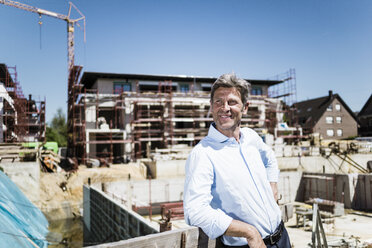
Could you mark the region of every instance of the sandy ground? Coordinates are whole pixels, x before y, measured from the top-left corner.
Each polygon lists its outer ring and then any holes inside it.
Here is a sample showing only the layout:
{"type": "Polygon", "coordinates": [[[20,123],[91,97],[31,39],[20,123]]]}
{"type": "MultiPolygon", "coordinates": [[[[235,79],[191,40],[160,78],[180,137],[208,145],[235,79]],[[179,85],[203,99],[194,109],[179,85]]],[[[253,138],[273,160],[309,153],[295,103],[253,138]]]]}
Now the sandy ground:
{"type": "MultiPolygon", "coordinates": [[[[88,183],[88,177],[92,183],[101,182],[109,182],[126,180],[130,177],[132,179],[145,179],[146,171],[144,167],[139,164],[124,164],[122,165],[113,165],[109,168],[87,168],[81,165],[78,172],[70,173],[63,172],[59,173],[41,173],[40,180],[40,201],[35,203],[46,215],[49,220],[54,220],[81,216],[81,210],[83,199],[83,185],[88,183]]],[[[372,248],[372,214],[350,211],[346,215],[335,218],[334,223],[324,225],[328,242],[333,241],[339,241],[343,239],[350,242],[359,240],[358,247],[364,243],[370,243],[372,248]]],[[[292,243],[295,248],[309,247],[308,244],[311,243],[311,221],[309,221],[307,227],[296,227],[296,219],[295,215],[285,224],[286,226],[292,243]]],[[[178,224],[174,223],[174,228],[179,228],[186,224],[182,223],[178,224]]]]}
{"type": "MultiPolygon", "coordinates": [[[[334,219],[334,223],[330,224],[323,224],[324,229],[326,234],[327,242],[333,244],[344,240],[348,242],[352,245],[357,243],[360,248],[363,243],[364,245],[371,244],[367,247],[372,247],[372,214],[353,211],[343,216],[337,217],[334,219]]],[[[311,247],[307,245],[311,242],[311,238],[312,234],[311,229],[312,222],[309,220],[307,227],[296,227],[296,219],[295,214],[285,225],[289,234],[293,248],[311,247]]],[[[349,246],[352,247],[357,247],[355,246],[349,246]]]]}

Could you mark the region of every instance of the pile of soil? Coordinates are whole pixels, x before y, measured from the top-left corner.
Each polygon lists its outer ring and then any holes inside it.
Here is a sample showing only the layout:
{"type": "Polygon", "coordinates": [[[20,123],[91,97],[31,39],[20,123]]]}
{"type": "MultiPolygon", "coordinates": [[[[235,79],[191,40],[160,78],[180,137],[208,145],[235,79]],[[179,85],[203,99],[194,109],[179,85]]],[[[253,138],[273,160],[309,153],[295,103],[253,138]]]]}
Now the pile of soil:
{"type": "Polygon", "coordinates": [[[145,179],[146,173],[146,169],[144,165],[137,163],[128,164],[113,165],[108,168],[87,168],[84,166],[80,166],[78,171],[74,172],[46,173],[41,173],[40,178],[40,200],[34,204],[40,208],[49,220],[65,219],[69,218],[80,217],[83,204],[83,185],[88,183],[89,180],[91,184],[98,183],[121,181],[132,179],[145,179]]]}

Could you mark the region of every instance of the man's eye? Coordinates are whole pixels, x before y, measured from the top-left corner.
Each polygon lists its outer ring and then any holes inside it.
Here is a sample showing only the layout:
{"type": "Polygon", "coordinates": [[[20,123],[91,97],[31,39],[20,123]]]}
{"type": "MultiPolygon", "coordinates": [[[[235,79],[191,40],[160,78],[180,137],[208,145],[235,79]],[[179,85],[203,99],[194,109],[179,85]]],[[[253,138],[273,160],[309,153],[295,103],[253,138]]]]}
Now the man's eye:
{"type": "Polygon", "coordinates": [[[236,105],[237,103],[237,101],[233,100],[231,101],[229,101],[228,104],[231,105],[236,105]]]}

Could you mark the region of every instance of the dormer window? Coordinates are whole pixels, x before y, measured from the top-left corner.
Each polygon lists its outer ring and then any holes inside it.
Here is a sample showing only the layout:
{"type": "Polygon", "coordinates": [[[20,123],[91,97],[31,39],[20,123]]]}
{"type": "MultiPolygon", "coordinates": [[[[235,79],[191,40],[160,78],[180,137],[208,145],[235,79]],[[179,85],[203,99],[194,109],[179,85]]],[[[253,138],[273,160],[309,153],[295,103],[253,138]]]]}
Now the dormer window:
{"type": "Polygon", "coordinates": [[[331,103],[327,108],[327,111],[332,111],[333,109],[333,107],[331,103]]]}

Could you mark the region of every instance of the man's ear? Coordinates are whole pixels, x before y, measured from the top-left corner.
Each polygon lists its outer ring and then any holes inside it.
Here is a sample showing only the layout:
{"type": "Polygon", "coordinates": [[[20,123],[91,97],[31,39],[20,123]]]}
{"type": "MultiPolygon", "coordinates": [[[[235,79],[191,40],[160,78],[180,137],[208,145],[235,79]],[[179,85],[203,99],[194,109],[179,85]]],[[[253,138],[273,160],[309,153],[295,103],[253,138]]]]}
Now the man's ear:
{"type": "Polygon", "coordinates": [[[243,111],[242,112],[243,114],[247,114],[249,104],[248,100],[243,107],[243,111]]]}

